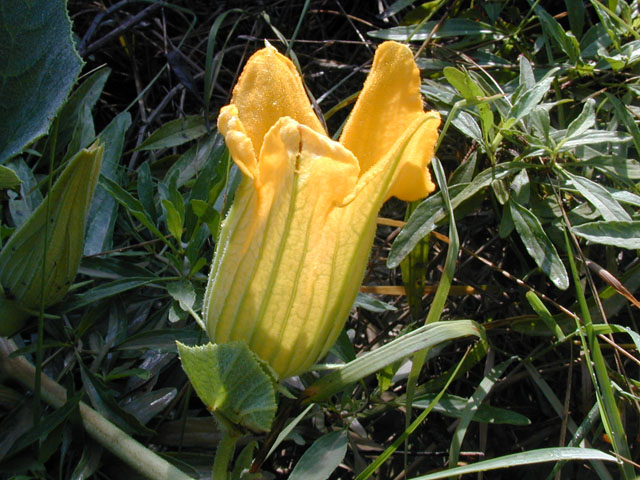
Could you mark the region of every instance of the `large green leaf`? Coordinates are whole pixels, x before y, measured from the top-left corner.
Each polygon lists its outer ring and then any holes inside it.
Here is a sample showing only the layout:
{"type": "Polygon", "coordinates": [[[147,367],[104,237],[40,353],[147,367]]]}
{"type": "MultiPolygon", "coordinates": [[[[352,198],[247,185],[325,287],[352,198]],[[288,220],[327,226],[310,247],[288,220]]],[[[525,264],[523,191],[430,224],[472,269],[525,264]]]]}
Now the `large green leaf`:
{"type": "Polygon", "coordinates": [[[75,50],[71,36],[71,24],[66,12],[66,3],[62,0],[38,0],[29,2],[13,1],[3,2],[0,11],[0,103],[0,163],[20,152],[25,146],[46,133],[52,120],[69,93],[82,66],[82,62],[75,50]]]}

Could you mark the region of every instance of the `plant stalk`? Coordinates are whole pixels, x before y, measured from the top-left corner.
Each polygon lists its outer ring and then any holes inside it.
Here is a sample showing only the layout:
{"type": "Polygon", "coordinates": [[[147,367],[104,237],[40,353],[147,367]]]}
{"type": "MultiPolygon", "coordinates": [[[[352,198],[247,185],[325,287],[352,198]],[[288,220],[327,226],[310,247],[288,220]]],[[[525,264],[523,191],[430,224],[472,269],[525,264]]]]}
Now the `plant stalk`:
{"type": "MultiPolygon", "coordinates": [[[[80,401],[79,410],[83,425],[88,434],[104,447],[146,478],[156,480],[192,480],[194,479],[131,437],[85,403],[80,401]]],[[[0,374],[16,380],[28,388],[33,390],[36,383],[36,368],[23,357],[10,358],[10,354],[16,350],[15,344],[5,337],[0,337],[0,374]]],[[[67,400],[67,394],[66,389],[43,373],[40,377],[41,396],[43,400],[56,408],[63,406],[67,400]]]]}
{"type": "Polygon", "coordinates": [[[227,480],[229,477],[229,465],[233,457],[239,436],[235,430],[226,427],[223,422],[219,421],[220,431],[222,435],[217,447],[215,455],[212,473],[212,480],[227,480]]]}

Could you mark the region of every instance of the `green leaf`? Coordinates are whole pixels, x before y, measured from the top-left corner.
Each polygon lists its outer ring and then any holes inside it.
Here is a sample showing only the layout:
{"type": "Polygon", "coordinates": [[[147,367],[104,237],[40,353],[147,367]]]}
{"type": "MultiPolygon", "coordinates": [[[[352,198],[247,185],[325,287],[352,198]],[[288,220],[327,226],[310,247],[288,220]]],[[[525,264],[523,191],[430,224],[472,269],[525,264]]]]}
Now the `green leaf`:
{"type": "Polygon", "coordinates": [[[138,146],[135,150],[150,150],[166,148],[178,146],[205,135],[208,131],[204,117],[200,116],[189,116],[167,122],[150,135],[147,139],[138,146]]]}
{"type": "Polygon", "coordinates": [[[443,342],[471,335],[484,338],[484,329],[475,322],[468,320],[455,320],[457,321],[437,322],[426,325],[398,338],[379,348],[363,355],[345,365],[339,367],[316,381],[304,391],[305,402],[322,400],[340,391],[349,385],[367,376],[396,361],[406,357],[418,351],[429,348],[443,342]]]}
{"type": "Polygon", "coordinates": [[[413,478],[410,480],[436,480],[459,476],[465,474],[481,472],[504,468],[508,468],[518,466],[525,466],[539,463],[564,461],[571,460],[596,460],[609,461],[617,463],[617,459],[613,456],[596,449],[587,448],[565,447],[551,447],[523,452],[504,456],[498,458],[486,460],[467,465],[413,478]]]}
{"type": "Polygon", "coordinates": [[[13,223],[16,228],[24,223],[42,201],[42,195],[40,191],[37,187],[38,183],[31,169],[21,157],[16,157],[10,161],[7,165],[13,169],[21,180],[20,195],[16,196],[12,191],[7,192],[9,199],[9,209],[13,223]]]}
{"type": "Polygon", "coordinates": [[[114,397],[113,391],[109,389],[105,383],[98,377],[80,362],[80,371],[84,389],[92,404],[95,409],[113,422],[121,429],[130,434],[151,435],[153,432],[142,424],[136,417],[122,408],[118,403],[114,397]]]}
{"type": "Polygon", "coordinates": [[[554,18],[541,7],[539,5],[535,7],[535,11],[541,23],[543,30],[547,36],[554,39],[554,40],[569,58],[571,64],[576,65],[580,59],[580,51],[578,43],[576,39],[571,33],[566,31],[554,18]]]}
{"type": "Polygon", "coordinates": [[[554,68],[541,80],[531,89],[523,88],[512,98],[513,105],[507,117],[513,121],[518,121],[530,113],[542,100],[549,90],[554,78],[554,74],[558,69],[554,68]]]}
{"type": "Polygon", "coordinates": [[[176,188],[180,188],[191,179],[204,171],[211,162],[213,166],[217,165],[225,153],[226,149],[221,135],[217,131],[213,131],[202,138],[195,144],[188,149],[168,170],[164,178],[165,183],[170,183],[169,179],[175,178],[176,188]]]}
{"type": "Polygon", "coordinates": [[[184,279],[178,282],[174,282],[167,285],[167,290],[174,300],[178,302],[183,310],[187,311],[193,308],[196,298],[195,292],[190,281],[184,279]]]}
{"type": "Polygon", "coordinates": [[[637,154],[640,154],[640,129],[628,110],[616,97],[606,92],[607,99],[614,107],[615,113],[618,121],[626,127],[633,139],[637,154]]]}
{"type": "Polygon", "coordinates": [[[540,268],[558,288],[563,290],[569,287],[569,281],[566,269],[559,256],[555,247],[548,237],[539,221],[535,215],[512,199],[509,202],[510,211],[515,227],[529,254],[540,268]]]}
{"type": "Polygon", "coordinates": [[[44,440],[48,435],[77,410],[78,404],[82,395],[79,394],[67,399],[63,406],[57,409],[50,414],[41,419],[39,423],[33,427],[16,441],[13,445],[9,455],[12,455],[17,453],[38,440],[44,440]]]}
{"type": "Polygon", "coordinates": [[[533,291],[529,291],[525,294],[527,300],[532,308],[544,322],[551,332],[553,332],[559,340],[563,340],[565,336],[562,330],[555,319],[551,314],[542,301],[533,291]]]}
{"type": "Polygon", "coordinates": [[[358,292],[356,299],[354,303],[354,307],[359,307],[371,312],[382,313],[388,311],[397,311],[397,308],[374,297],[366,294],[362,292],[358,292]]]}
{"type": "Polygon", "coordinates": [[[99,98],[110,74],[111,70],[107,68],[101,68],[88,76],[73,92],[67,101],[62,107],[57,117],[57,127],[55,131],[55,136],[50,136],[47,140],[46,147],[43,152],[43,157],[68,158],[94,140],[95,133],[91,111],[99,98]],[[51,148],[55,148],[55,152],[51,152],[51,148]]]}
{"type": "MultiPolygon", "coordinates": [[[[486,96],[486,94],[473,78],[466,72],[451,67],[447,67],[442,71],[450,84],[455,87],[466,100],[474,100],[486,96]]],[[[493,114],[489,106],[485,101],[477,104],[478,109],[482,123],[482,128],[486,136],[489,134],[493,125],[493,114]]]]}
{"type": "Polygon", "coordinates": [[[596,121],[595,110],[595,99],[589,98],[585,103],[579,116],[574,119],[569,125],[566,132],[567,139],[579,136],[594,126],[596,121]]]}
{"type": "MultiPolygon", "coordinates": [[[[450,19],[444,21],[434,33],[432,38],[443,38],[457,36],[478,35],[494,33],[497,32],[493,27],[487,24],[467,19],[450,19]]],[[[417,41],[426,40],[439,22],[433,21],[429,21],[417,29],[412,25],[395,27],[367,32],[369,36],[385,40],[406,41],[417,41]]]]}
{"type": "Polygon", "coordinates": [[[579,162],[583,166],[593,166],[599,170],[623,180],[640,180],[640,162],[634,159],[619,158],[618,156],[598,156],[579,162]]]}
{"type": "Polygon", "coordinates": [[[566,175],[576,188],[596,209],[606,221],[631,221],[631,217],[612,195],[602,186],[580,175],[575,175],[564,169],[561,171],[566,175]]]}
{"type": "MultiPolygon", "coordinates": [[[[471,419],[475,422],[495,424],[506,424],[522,426],[530,425],[531,421],[525,416],[513,411],[506,409],[484,404],[479,404],[471,419]]],[[[445,394],[433,408],[433,411],[452,418],[461,418],[469,400],[455,395],[445,394]]],[[[418,395],[414,400],[412,404],[414,409],[425,409],[429,407],[435,398],[437,394],[418,395]]]]}
{"type": "MultiPolygon", "coordinates": [[[[444,203],[439,192],[427,198],[419,205],[409,219],[407,223],[394,242],[388,257],[387,264],[389,268],[396,268],[404,258],[415,246],[418,242],[434,229],[437,224],[446,218],[444,203]]],[[[484,188],[488,186],[495,180],[499,180],[511,174],[516,173],[525,168],[531,168],[529,164],[517,162],[508,162],[491,167],[478,174],[469,185],[455,185],[451,187],[451,202],[454,209],[484,188]]]]}
{"type": "Polygon", "coordinates": [[[167,228],[177,242],[181,242],[182,235],[183,231],[183,226],[184,218],[180,214],[172,202],[168,200],[162,200],[162,204],[165,208],[167,212],[166,219],[167,228]]]}
{"type": "MultiPolygon", "coordinates": [[[[102,185],[97,185],[89,212],[84,251],[84,255],[93,255],[111,249],[114,225],[117,217],[117,202],[102,185]]],[[[126,132],[131,124],[131,116],[127,111],[115,117],[105,129],[100,134],[98,138],[105,144],[101,174],[117,183],[119,176],[119,163],[122,153],[126,132]]]]}
{"type": "Polygon", "coordinates": [[[84,242],[85,224],[90,204],[98,178],[103,156],[103,145],[94,144],[90,149],[81,150],[67,165],[53,186],[49,194],[29,218],[11,237],[0,253],[0,283],[20,302],[27,308],[38,309],[42,298],[45,305],[51,305],[59,301],[66,293],[75,277],[81,260],[84,242]]]}
{"type": "Polygon", "coordinates": [[[201,329],[195,330],[187,330],[182,328],[180,329],[160,329],[142,332],[129,337],[124,341],[115,347],[120,350],[128,350],[151,349],[161,352],[176,352],[176,340],[184,344],[194,345],[200,342],[204,334],[201,329]]]}
{"type": "Polygon", "coordinates": [[[572,227],[572,232],[576,235],[595,243],[630,249],[640,249],[640,221],[596,221],[572,227]]]}
{"type": "Polygon", "coordinates": [[[268,367],[255,356],[244,343],[236,342],[189,347],[176,341],[182,365],[194,389],[209,411],[213,413],[219,418],[234,425],[239,425],[256,432],[266,432],[270,430],[276,412],[275,379],[268,373],[268,367]]]}
{"type": "Polygon", "coordinates": [[[328,433],[315,441],[309,449],[307,449],[294,468],[288,480],[325,480],[329,478],[331,474],[341,463],[346,453],[348,440],[346,430],[341,430],[328,433]]]}
{"type": "Polygon", "coordinates": [[[64,307],[65,311],[70,311],[133,289],[158,281],[156,277],[127,277],[95,287],[81,294],[70,297],[69,301],[65,303],[64,307]]]}
{"type": "Polygon", "coordinates": [[[142,203],[125,190],[117,183],[110,179],[104,176],[100,176],[100,184],[122,205],[134,216],[152,233],[158,238],[163,240],[167,245],[172,246],[166,239],[165,237],[155,225],[144,208],[142,203]]]}
{"type": "Polygon", "coordinates": [[[66,11],[66,2],[62,0],[39,0],[30,2],[3,2],[0,12],[0,49],[0,131],[0,163],[21,152],[24,147],[47,132],[52,120],[68,95],[82,67],[82,62],[75,50],[71,36],[71,24],[66,11]]]}
{"type": "Polygon", "coordinates": [[[0,164],[0,189],[8,189],[18,187],[22,182],[18,176],[15,171],[10,168],[0,164]]]}
{"type": "Polygon", "coordinates": [[[468,400],[454,433],[449,451],[449,466],[458,464],[460,449],[468,428],[476,412],[492,389],[508,367],[516,357],[511,357],[492,368],[484,377],[472,395],[468,400]]]}

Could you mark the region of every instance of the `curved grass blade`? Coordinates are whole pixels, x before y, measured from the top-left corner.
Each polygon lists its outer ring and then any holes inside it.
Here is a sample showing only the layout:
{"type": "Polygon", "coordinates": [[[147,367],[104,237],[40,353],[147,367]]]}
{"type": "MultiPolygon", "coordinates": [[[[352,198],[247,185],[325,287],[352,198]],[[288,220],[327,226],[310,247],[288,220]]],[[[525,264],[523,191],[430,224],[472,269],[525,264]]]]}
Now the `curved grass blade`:
{"type": "Polygon", "coordinates": [[[484,330],[478,323],[469,320],[452,321],[435,323],[421,327],[403,336],[340,367],[319,379],[306,389],[303,395],[305,403],[323,400],[340,391],[349,385],[375,372],[396,361],[406,357],[420,350],[432,347],[443,342],[471,335],[484,339],[485,335],[484,330]]]}
{"type": "Polygon", "coordinates": [[[566,447],[552,447],[508,455],[493,459],[483,461],[427,475],[412,478],[411,480],[433,480],[444,479],[460,475],[487,471],[518,466],[524,466],[538,463],[566,461],[569,460],[596,460],[618,462],[616,458],[599,450],[586,448],[566,447]]]}

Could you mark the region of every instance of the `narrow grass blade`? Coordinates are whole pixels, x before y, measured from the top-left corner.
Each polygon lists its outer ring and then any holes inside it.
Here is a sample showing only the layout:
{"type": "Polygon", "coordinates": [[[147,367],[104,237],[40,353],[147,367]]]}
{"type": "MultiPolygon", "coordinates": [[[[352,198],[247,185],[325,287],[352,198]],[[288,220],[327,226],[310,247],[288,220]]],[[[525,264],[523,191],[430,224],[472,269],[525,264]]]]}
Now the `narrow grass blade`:
{"type": "Polygon", "coordinates": [[[427,475],[412,478],[411,480],[434,480],[443,479],[465,474],[475,473],[518,466],[523,466],[540,463],[573,460],[600,460],[605,461],[618,462],[616,458],[599,450],[570,447],[564,447],[560,448],[546,448],[508,455],[494,459],[487,460],[427,475]]]}
{"type": "Polygon", "coordinates": [[[452,381],[456,378],[469,354],[470,350],[469,349],[458,363],[453,371],[447,379],[442,389],[430,404],[405,430],[378,458],[356,477],[356,480],[366,480],[394,453],[401,444],[405,442],[408,438],[424,421],[428,415],[444,395],[452,381]]]}
{"type": "Polygon", "coordinates": [[[454,466],[458,464],[459,455],[462,444],[468,428],[478,408],[489,394],[494,385],[500,378],[504,372],[511,364],[515,358],[513,357],[496,366],[485,376],[469,399],[461,418],[456,428],[449,451],[449,465],[454,466]]]}
{"type": "MultiPolygon", "coordinates": [[[[613,391],[608,373],[607,366],[601,351],[597,336],[593,330],[593,323],[576,264],[570,239],[565,229],[565,241],[567,249],[569,262],[584,326],[577,325],[582,343],[582,348],[586,356],[585,363],[591,376],[604,428],[611,441],[614,451],[623,458],[631,458],[631,455],[624,429],[613,391]]],[[[626,479],[635,479],[634,467],[630,464],[623,462],[620,466],[622,476],[626,479]]]]}
{"type": "Polygon", "coordinates": [[[304,391],[305,403],[322,400],[340,391],[349,385],[375,372],[396,361],[406,357],[419,350],[432,347],[443,342],[467,336],[485,337],[484,329],[478,324],[469,320],[456,320],[458,321],[439,322],[419,328],[373,351],[369,352],[346,364],[319,379],[304,391]]]}

